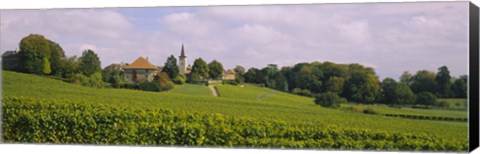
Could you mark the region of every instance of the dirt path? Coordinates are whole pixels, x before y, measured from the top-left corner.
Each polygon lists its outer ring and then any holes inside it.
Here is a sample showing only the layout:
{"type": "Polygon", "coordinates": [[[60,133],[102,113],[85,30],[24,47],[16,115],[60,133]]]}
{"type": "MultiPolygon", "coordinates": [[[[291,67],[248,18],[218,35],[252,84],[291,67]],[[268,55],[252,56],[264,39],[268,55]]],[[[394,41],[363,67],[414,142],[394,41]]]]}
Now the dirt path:
{"type": "Polygon", "coordinates": [[[217,97],[218,95],[218,94],[214,86],[215,85],[210,85],[208,86],[212,94],[212,96],[213,96],[217,97]]]}

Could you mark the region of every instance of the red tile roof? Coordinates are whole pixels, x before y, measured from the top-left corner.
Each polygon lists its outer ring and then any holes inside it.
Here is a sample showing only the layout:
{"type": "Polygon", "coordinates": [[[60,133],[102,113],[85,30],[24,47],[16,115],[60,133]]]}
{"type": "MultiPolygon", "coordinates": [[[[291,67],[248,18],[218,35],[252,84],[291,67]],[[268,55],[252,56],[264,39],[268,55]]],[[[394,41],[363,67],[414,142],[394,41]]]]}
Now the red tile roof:
{"type": "Polygon", "coordinates": [[[157,69],[156,66],[155,66],[149,62],[145,58],[141,57],[138,58],[128,66],[124,68],[127,69],[150,69],[154,70],[157,69]]]}

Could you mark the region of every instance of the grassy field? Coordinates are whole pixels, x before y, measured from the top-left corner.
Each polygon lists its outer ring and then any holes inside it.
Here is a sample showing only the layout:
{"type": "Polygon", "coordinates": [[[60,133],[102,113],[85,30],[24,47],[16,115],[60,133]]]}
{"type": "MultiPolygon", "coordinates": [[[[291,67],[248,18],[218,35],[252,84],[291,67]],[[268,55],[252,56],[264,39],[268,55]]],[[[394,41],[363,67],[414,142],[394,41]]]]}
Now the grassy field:
{"type": "Polygon", "coordinates": [[[458,98],[451,98],[447,99],[439,99],[439,101],[445,101],[449,104],[448,108],[455,109],[463,110],[467,110],[467,101],[466,99],[458,98]]]}
{"type": "Polygon", "coordinates": [[[208,96],[212,96],[211,92],[207,86],[190,84],[186,84],[182,85],[175,85],[175,87],[171,90],[168,91],[168,93],[182,94],[189,95],[195,95],[208,96]]]}
{"type": "MultiPolygon", "coordinates": [[[[348,112],[336,109],[324,108],[313,104],[313,99],[281,92],[270,89],[248,86],[243,87],[228,85],[216,85],[221,97],[211,97],[207,87],[192,85],[185,85],[185,87],[176,87],[172,92],[147,92],[135,90],[119,89],[95,89],[67,83],[42,77],[18,73],[3,71],[3,77],[2,94],[3,98],[30,98],[51,100],[83,105],[98,105],[125,108],[132,110],[145,111],[153,109],[161,109],[170,110],[174,113],[194,113],[199,115],[212,114],[219,114],[227,117],[246,118],[252,121],[276,121],[271,123],[278,123],[290,125],[300,124],[303,130],[318,129],[322,130],[339,129],[361,129],[365,131],[404,134],[421,134],[426,137],[433,137],[432,141],[436,140],[447,141],[455,145],[461,145],[459,150],[466,150],[467,136],[467,123],[423,120],[416,120],[348,112]]],[[[433,110],[412,110],[405,112],[424,114],[445,114],[444,112],[433,110]]],[[[403,112],[403,109],[377,107],[380,112],[403,112]]],[[[465,116],[466,112],[454,112],[446,114],[453,116],[465,116]]],[[[420,147],[423,141],[415,141],[413,149],[420,147]]],[[[353,149],[369,149],[367,146],[353,149]]],[[[379,149],[392,149],[387,147],[379,149]]],[[[392,143],[397,143],[392,139],[392,143]]]]}

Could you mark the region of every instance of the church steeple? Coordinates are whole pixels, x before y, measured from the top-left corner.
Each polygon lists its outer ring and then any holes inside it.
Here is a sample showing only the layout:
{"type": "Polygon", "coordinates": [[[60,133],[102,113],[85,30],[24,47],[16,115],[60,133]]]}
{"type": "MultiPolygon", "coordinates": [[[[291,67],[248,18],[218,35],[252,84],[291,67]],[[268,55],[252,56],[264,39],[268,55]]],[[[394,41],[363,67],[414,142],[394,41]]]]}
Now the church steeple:
{"type": "Polygon", "coordinates": [[[182,42],[181,52],[181,56],[180,54],[179,58],[186,58],[184,51],[184,46],[182,42]]]}
{"type": "Polygon", "coordinates": [[[184,75],[186,74],[187,66],[187,59],[185,55],[183,43],[182,44],[181,51],[181,55],[179,57],[179,67],[178,65],[179,70],[179,74],[184,75]]]}

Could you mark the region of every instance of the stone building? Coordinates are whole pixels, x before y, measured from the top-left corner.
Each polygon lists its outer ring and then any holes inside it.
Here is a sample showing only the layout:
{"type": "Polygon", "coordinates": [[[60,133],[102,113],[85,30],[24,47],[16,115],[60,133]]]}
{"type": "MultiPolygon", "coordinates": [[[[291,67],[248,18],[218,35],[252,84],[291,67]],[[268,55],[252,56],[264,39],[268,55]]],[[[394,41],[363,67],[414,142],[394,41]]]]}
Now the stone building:
{"type": "Polygon", "coordinates": [[[147,59],[140,57],[133,62],[129,65],[124,68],[124,77],[127,82],[134,83],[139,82],[146,81],[150,82],[154,80],[154,76],[157,75],[159,68],[152,64],[148,61],[148,57],[147,59]]]}

